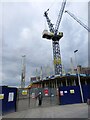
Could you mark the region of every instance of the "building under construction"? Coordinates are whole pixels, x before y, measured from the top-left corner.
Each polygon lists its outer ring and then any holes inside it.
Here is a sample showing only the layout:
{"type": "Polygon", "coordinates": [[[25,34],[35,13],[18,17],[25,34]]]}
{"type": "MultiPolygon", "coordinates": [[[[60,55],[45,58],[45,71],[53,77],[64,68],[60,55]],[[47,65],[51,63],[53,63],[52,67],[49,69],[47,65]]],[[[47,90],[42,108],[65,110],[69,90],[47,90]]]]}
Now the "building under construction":
{"type": "MultiPolygon", "coordinates": [[[[62,63],[60,49],[59,41],[63,36],[63,32],[58,32],[59,28],[63,14],[66,3],[66,0],[63,0],[60,11],[59,12],[58,18],[56,22],[55,27],[53,25],[50,19],[49,18],[48,13],[49,9],[47,9],[44,13],[44,17],[46,18],[49,29],[49,31],[45,30],[43,31],[42,38],[44,38],[48,39],[52,41],[53,51],[53,55],[54,71],[54,75],[49,76],[44,79],[43,78],[39,80],[33,81],[31,83],[28,87],[29,88],[35,88],[37,89],[42,88],[42,94],[45,88],[48,92],[50,88],[50,91],[48,95],[50,97],[53,92],[53,95],[59,95],[60,99],[60,103],[63,104],[67,104],[67,101],[69,104],[74,103],[86,102],[88,98],[90,101],[90,92],[89,94],[90,88],[90,68],[83,68],[79,65],[78,67],[76,64],[77,68],[76,67],[75,71],[72,67],[72,73],[68,72],[68,73],[63,74],[62,69],[62,63]],[[58,94],[54,94],[54,92],[52,90],[53,87],[55,91],[58,91],[58,94]],[[74,70],[74,73],[73,71],[74,70]]],[[[65,13],[67,13],[76,21],[89,32],[90,32],[90,28],[88,27],[80,20],[73,14],[67,10],[65,10],[65,13]]],[[[79,50],[75,50],[74,53],[75,53],[79,50]]],[[[72,64],[72,59],[71,62],[72,64]]]]}
{"type": "MultiPolygon", "coordinates": [[[[37,80],[36,77],[32,77],[31,80],[31,85],[27,86],[29,87],[33,86],[31,87],[43,88],[47,87],[52,88],[56,88],[60,86],[68,86],[72,85],[70,86],[74,85],[78,85],[78,76],[77,69],[75,69],[73,74],[68,72],[69,73],[64,74],[63,76],[55,75],[50,76],[43,79],[44,78],[40,79],[40,75],[37,80]]],[[[80,78],[81,84],[89,84],[90,82],[89,78],[90,80],[90,68],[88,67],[83,67],[80,65],[76,68],[78,68],[78,71],[80,75],[80,78]]]]}
{"type": "MultiPolygon", "coordinates": [[[[29,87],[32,88],[30,87],[37,88],[57,88],[61,86],[78,86],[79,85],[78,80],[78,75],[76,74],[77,75],[74,74],[70,75],[68,74],[64,76],[58,76],[54,77],[54,76],[50,78],[45,79],[47,80],[42,80],[34,82],[33,82],[27,87],[29,87]]],[[[90,84],[90,76],[86,76],[85,74],[81,74],[80,77],[81,84],[84,85],[90,84]]]]}

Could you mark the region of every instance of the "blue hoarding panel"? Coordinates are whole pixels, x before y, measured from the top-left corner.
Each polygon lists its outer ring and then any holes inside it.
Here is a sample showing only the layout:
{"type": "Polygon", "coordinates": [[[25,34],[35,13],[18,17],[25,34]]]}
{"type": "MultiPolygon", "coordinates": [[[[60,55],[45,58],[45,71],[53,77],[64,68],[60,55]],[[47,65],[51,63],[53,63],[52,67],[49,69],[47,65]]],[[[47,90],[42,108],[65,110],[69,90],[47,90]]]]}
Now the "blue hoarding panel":
{"type": "Polygon", "coordinates": [[[64,86],[59,88],[60,96],[60,103],[61,105],[70,104],[81,103],[81,97],[80,90],[79,86],[64,86]]]}
{"type": "MultiPolygon", "coordinates": [[[[13,111],[13,112],[16,111],[16,97],[17,97],[17,88],[11,88],[11,87],[7,87],[7,86],[0,86],[0,89],[1,91],[0,91],[0,103],[2,103],[1,107],[0,107],[0,111],[2,111],[2,115],[8,113],[8,112],[12,112],[13,111]]],[[[0,113],[1,113],[1,112],[0,113]]]]}
{"type": "Polygon", "coordinates": [[[1,109],[2,113],[7,113],[7,103],[8,91],[7,86],[0,86],[2,90],[0,93],[1,95],[2,93],[3,97],[4,98],[0,99],[1,103],[2,101],[2,105],[1,109]]]}
{"type": "Polygon", "coordinates": [[[82,85],[82,88],[84,100],[85,104],[87,102],[88,94],[88,85],[82,85]]]}
{"type": "MultiPolygon", "coordinates": [[[[2,114],[2,106],[1,95],[0,98],[0,117],[2,114]]],[[[2,92],[2,87],[0,87],[0,96],[2,92]]]]}
{"type": "Polygon", "coordinates": [[[90,83],[88,86],[88,99],[90,99],[90,83]]]}
{"type": "MultiPolygon", "coordinates": [[[[78,86],[64,86],[59,88],[60,96],[60,104],[65,105],[63,104],[68,104],[81,103],[82,102],[81,98],[80,87],[78,86]]],[[[82,85],[82,90],[85,104],[87,101],[87,99],[90,99],[90,84],[88,85],[82,85]]]]}
{"type": "Polygon", "coordinates": [[[7,108],[7,112],[15,112],[16,110],[16,102],[17,92],[17,88],[8,88],[8,97],[7,108]]]}

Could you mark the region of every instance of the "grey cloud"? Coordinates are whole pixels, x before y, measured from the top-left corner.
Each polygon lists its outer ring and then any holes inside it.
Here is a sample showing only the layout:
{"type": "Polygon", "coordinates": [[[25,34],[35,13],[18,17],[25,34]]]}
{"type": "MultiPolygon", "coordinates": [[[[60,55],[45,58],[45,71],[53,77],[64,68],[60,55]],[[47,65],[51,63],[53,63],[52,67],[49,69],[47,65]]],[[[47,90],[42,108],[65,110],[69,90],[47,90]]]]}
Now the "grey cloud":
{"type": "MultiPolygon", "coordinates": [[[[52,67],[53,59],[52,42],[42,38],[42,32],[44,29],[44,22],[43,13],[46,8],[48,4],[38,3],[35,5],[32,3],[4,3],[4,23],[5,23],[3,27],[4,27],[4,32],[3,51],[3,71],[4,78],[3,82],[4,84],[13,85],[20,85],[20,80],[21,70],[22,68],[21,63],[22,55],[26,54],[26,83],[28,86],[30,77],[35,75],[36,74],[35,72],[36,68],[37,68],[39,72],[37,73],[40,73],[40,68],[42,65],[44,74],[45,74],[45,68],[48,64],[49,65],[52,67]],[[26,29],[27,29],[30,31],[26,33],[27,37],[24,37],[21,33],[23,34],[23,30],[26,29]]],[[[69,65],[70,61],[70,57],[73,56],[73,52],[75,49],[79,49],[80,52],[77,53],[80,54],[79,61],[82,65],[86,65],[86,63],[85,59],[87,55],[85,53],[87,48],[86,44],[88,43],[84,42],[86,38],[86,31],[84,34],[84,30],[81,30],[82,28],[78,26],[76,28],[76,24],[78,23],[73,23],[72,20],[68,21],[69,19],[68,20],[64,14],[63,19],[60,28],[60,30],[64,32],[64,37],[61,39],[60,44],[60,45],[62,60],[63,63],[66,68],[70,67],[69,65]],[[83,46],[85,45],[86,47],[83,46]],[[81,43],[82,41],[82,45],[81,43]]],[[[52,17],[53,15],[51,17],[53,21],[57,19],[57,15],[56,17],[52,17]]]]}

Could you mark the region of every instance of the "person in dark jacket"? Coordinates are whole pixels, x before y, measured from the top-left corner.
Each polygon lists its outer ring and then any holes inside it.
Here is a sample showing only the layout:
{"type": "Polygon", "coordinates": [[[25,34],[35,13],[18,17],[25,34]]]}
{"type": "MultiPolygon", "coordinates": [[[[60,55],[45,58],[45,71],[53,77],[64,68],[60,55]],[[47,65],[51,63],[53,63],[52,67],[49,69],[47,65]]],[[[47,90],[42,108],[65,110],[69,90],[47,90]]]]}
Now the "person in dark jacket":
{"type": "Polygon", "coordinates": [[[42,104],[42,93],[40,91],[37,97],[39,102],[38,105],[41,106],[42,104]]]}

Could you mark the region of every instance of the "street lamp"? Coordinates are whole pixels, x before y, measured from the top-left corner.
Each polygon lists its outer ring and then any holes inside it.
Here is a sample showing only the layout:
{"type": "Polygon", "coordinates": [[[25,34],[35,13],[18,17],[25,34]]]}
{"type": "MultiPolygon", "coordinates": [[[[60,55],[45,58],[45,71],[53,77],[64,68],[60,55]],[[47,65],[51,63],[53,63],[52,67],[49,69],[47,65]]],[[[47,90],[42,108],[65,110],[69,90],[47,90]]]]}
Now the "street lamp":
{"type": "Polygon", "coordinates": [[[22,55],[22,68],[21,81],[21,88],[25,88],[25,77],[26,67],[25,63],[26,55],[22,55]]]}
{"type": "Polygon", "coordinates": [[[79,51],[77,50],[74,51],[75,57],[76,69],[78,64],[76,57],[76,53],[79,51]]]}
{"type": "Polygon", "coordinates": [[[78,79],[80,90],[82,101],[83,104],[84,102],[84,100],[82,88],[80,80],[80,75],[77,65],[76,53],[79,51],[77,50],[74,51],[75,57],[76,65],[78,77],[78,79]]]}

